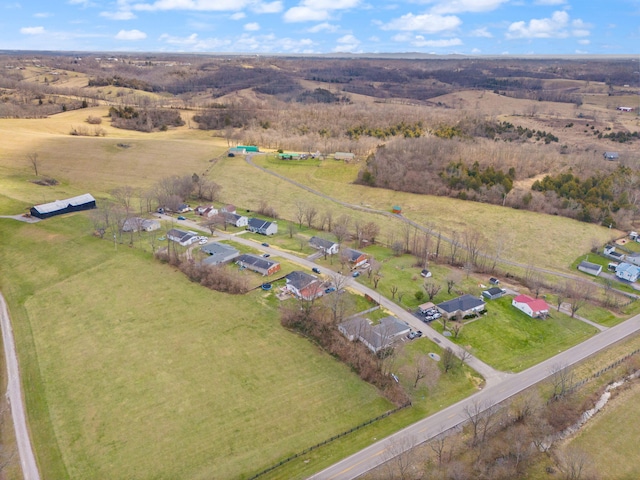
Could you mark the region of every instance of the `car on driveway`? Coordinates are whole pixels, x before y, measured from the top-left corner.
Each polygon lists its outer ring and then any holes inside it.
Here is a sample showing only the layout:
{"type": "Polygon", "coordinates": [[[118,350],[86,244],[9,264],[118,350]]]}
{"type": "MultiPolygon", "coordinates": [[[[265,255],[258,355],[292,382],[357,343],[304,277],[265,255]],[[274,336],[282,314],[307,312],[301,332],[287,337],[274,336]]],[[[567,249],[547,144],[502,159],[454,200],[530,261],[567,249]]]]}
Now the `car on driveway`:
{"type": "Polygon", "coordinates": [[[186,220],[186,217],[185,217],[181,215],[177,217],[177,220],[186,220]]]}
{"type": "Polygon", "coordinates": [[[353,271],[352,277],[358,277],[360,276],[360,272],[359,271],[355,271],[354,273],[353,271]]]}
{"type": "Polygon", "coordinates": [[[423,332],[419,330],[414,333],[416,333],[416,337],[418,338],[422,337],[423,333],[423,332]]]}
{"type": "Polygon", "coordinates": [[[204,245],[208,243],[208,241],[205,237],[204,239],[200,239],[199,242],[200,245],[204,245]]]}
{"type": "Polygon", "coordinates": [[[411,340],[417,337],[417,336],[416,332],[412,331],[411,331],[407,334],[407,338],[411,340]]]}
{"type": "Polygon", "coordinates": [[[337,289],[334,287],[330,287],[325,289],[325,294],[328,294],[333,292],[337,289]]]}
{"type": "Polygon", "coordinates": [[[321,273],[319,268],[318,267],[314,267],[313,266],[312,271],[315,273],[319,274],[321,273]]]}

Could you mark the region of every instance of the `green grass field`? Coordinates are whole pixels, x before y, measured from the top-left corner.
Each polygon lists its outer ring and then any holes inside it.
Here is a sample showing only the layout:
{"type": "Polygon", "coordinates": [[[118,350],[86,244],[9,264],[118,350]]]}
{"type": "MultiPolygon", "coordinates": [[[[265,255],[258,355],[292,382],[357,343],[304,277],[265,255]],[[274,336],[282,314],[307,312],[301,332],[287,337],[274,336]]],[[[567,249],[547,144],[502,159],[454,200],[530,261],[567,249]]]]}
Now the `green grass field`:
{"type": "MultiPolygon", "coordinates": [[[[585,340],[597,332],[596,328],[551,309],[549,318],[545,320],[533,319],[511,306],[512,297],[506,296],[500,299],[488,301],[486,309],[488,313],[480,318],[465,324],[459,337],[451,339],[460,345],[470,348],[471,353],[499,370],[506,371],[519,372],[585,340]]],[[[442,331],[442,325],[438,322],[432,324],[438,331],[442,331]]]]}
{"type": "Polygon", "coordinates": [[[12,272],[12,278],[3,277],[2,286],[11,307],[38,458],[45,478],[239,478],[265,467],[305,446],[311,445],[389,409],[390,404],[346,368],[302,338],[281,329],[270,294],[256,292],[241,298],[212,292],[189,282],[182,274],[135,249],[120,248],[116,253],[110,243],[93,238],[84,216],[78,215],[30,225],[2,220],[2,265],[12,272]]]}

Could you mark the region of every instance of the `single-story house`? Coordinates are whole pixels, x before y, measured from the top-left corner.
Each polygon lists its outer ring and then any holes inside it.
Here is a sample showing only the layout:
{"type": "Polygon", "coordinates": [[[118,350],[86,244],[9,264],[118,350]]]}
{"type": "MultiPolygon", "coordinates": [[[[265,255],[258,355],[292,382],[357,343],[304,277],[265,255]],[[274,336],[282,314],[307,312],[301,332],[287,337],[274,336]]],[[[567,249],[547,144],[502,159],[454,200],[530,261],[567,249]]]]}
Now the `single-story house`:
{"type": "Polygon", "coordinates": [[[261,274],[265,276],[268,276],[280,270],[281,266],[278,262],[259,256],[251,254],[242,254],[237,258],[236,262],[239,266],[261,274]]]}
{"type": "Polygon", "coordinates": [[[337,160],[351,161],[355,159],[355,155],[354,153],[346,152],[335,152],[334,157],[337,160]]]}
{"type": "Polygon", "coordinates": [[[220,208],[220,212],[223,213],[228,213],[235,214],[236,212],[236,208],[235,206],[231,204],[228,204],[220,208]]]}
{"type": "Polygon", "coordinates": [[[640,274],[640,267],[624,262],[618,265],[615,270],[615,275],[619,278],[631,282],[636,282],[640,274]]]}
{"type": "Polygon", "coordinates": [[[91,194],[88,193],[81,195],[64,200],[56,200],[53,202],[37,205],[30,209],[30,214],[35,217],[43,219],[62,214],[79,211],[92,209],[96,208],[96,200],[91,194]]]}
{"type": "Polygon", "coordinates": [[[352,269],[356,268],[364,264],[368,261],[368,256],[364,253],[357,250],[352,249],[348,248],[344,248],[342,253],[350,264],[352,269]]]}
{"type": "Polygon", "coordinates": [[[522,294],[515,297],[512,301],[512,305],[532,318],[545,318],[549,312],[549,305],[542,299],[535,299],[526,295],[522,294]]]}
{"type": "Polygon", "coordinates": [[[278,230],[278,226],[276,222],[272,222],[256,218],[249,218],[247,226],[247,230],[252,232],[264,235],[272,235],[276,234],[278,230]]]}
{"type": "Polygon", "coordinates": [[[380,320],[375,326],[367,319],[360,317],[356,317],[341,323],[338,327],[339,331],[350,341],[360,341],[368,347],[373,353],[377,353],[382,350],[391,346],[399,338],[409,333],[410,328],[407,324],[392,316],[388,316],[380,320]]]}
{"type": "Polygon", "coordinates": [[[441,314],[449,319],[453,318],[460,314],[463,317],[476,314],[485,310],[486,303],[477,297],[469,294],[466,294],[448,301],[443,302],[435,306],[441,314]]]}
{"type": "Polygon", "coordinates": [[[492,300],[500,298],[504,295],[506,294],[506,290],[498,287],[492,287],[482,292],[482,296],[487,299],[492,300]]]}
{"type": "Polygon", "coordinates": [[[339,243],[323,238],[316,236],[312,236],[309,241],[310,246],[321,251],[326,254],[331,255],[337,254],[339,250],[339,243]]]}
{"type": "Polygon", "coordinates": [[[604,151],[603,156],[606,160],[615,160],[619,159],[619,153],[617,152],[605,152],[604,151]]]}
{"type": "Polygon", "coordinates": [[[176,242],[183,246],[188,246],[198,241],[199,236],[195,232],[185,231],[177,229],[172,229],[167,232],[167,238],[172,241],[176,242]]]}
{"type": "Polygon", "coordinates": [[[322,283],[316,276],[300,271],[294,271],[286,275],[286,284],[285,288],[295,296],[307,300],[311,300],[322,295],[324,291],[322,287],[322,283]]]}
{"type": "Polygon", "coordinates": [[[248,224],[248,219],[246,216],[242,216],[234,213],[223,213],[224,222],[233,225],[237,227],[246,227],[248,224]]]}
{"type": "Polygon", "coordinates": [[[187,204],[181,204],[178,206],[177,213],[185,213],[189,211],[191,211],[191,207],[187,204]]]}
{"type": "Polygon", "coordinates": [[[625,254],[625,261],[632,264],[636,266],[640,266],[640,253],[635,252],[630,254],[625,254]]]}
{"type": "Polygon", "coordinates": [[[625,255],[620,253],[615,250],[615,246],[610,245],[606,245],[603,250],[603,255],[617,261],[621,261],[624,259],[625,255]]]}
{"type": "Polygon", "coordinates": [[[418,306],[420,313],[424,314],[426,312],[435,308],[436,308],[435,304],[431,302],[427,302],[418,306]]]}
{"type": "Polygon", "coordinates": [[[144,231],[148,232],[158,230],[162,227],[159,221],[151,219],[145,219],[138,217],[132,217],[125,220],[122,227],[122,232],[131,232],[144,231]]]}
{"type": "Polygon", "coordinates": [[[587,261],[583,261],[577,266],[578,270],[591,275],[597,276],[601,273],[602,269],[602,266],[597,264],[592,263],[587,261]]]}
{"type": "Polygon", "coordinates": [[[202,264],[207,265],[217,265],[229,262],[238,257],[240,252],[230,245],[214,242],[210,242],[200,249],[209,256],[202,261],[202,264]]]}
{"type": "Polygon", "coordinates": [[[200,215],[204,217],[209,219],[214,217],[219,214],[219,210],[218,209],[211,206],[209,206],[204,209],[200,215]]]}

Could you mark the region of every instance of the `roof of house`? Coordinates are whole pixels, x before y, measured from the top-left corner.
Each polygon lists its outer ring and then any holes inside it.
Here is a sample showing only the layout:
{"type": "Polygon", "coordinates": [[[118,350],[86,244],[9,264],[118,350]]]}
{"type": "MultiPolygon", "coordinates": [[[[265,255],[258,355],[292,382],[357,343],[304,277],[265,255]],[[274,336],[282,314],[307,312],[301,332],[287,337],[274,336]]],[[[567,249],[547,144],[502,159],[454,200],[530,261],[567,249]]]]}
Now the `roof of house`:
{"type": "Polygon", "coordinates": [[[238,250],[233,247],[229,245],[216,242],[210,242],[201,248],[202,251],[210,255],[233,253],[238,253],[238,250]]]}
{"type": "Polygon", "coordinates": [[[278,264],[278,262],[274,261],[258,256],[250,254],[242,254],[237,258],[236,262],[241,263],[252,266],[252,267],[267,271],[273,266],[278,264]]]}
{"type": "Polygon", "coordinates": [[[362,317],[355,317],[341,324],[341,327],[351,336],[359,336],[376,351],[390,345],[395,337],[411,329],[407,324],[392,316],[388,316],[381,319],[379,323],[375,325],[371,325],[370,321],[362,317]]]}
{"type": "Polygon", "coordinates": [[[271,224],[272,222],[256,218],[250,218],[248,221],[248,226],[255,229],[264,229],[268,228],[271,224]]]}
{"type": "Polygon", "coordinates": [[[33,208],[42,214],[49,213],[64,209],[68,207],[69,205],[74,206],[84,205],[93,202],[95,202],[95,198],[91,194],[88,193],[78,196],[63,200],[56,200],[52,202],[44,204],[36,205],[33,208]]]}
{"type": "Polygon", "coordinates": [[[235,222],[236,222],[244,216],[235,213],[225,212],[224,213],[224,217],[227,221],[231,220],[235,222]]]}
{"type": "Polygon", "coordinates": [[[316,276],[300,271],[294,271],[285,276],[288,285],[289,283],[298,290],[301,290],[307,287],[314,282],[318,280],[316,276]]]}
{"type": "Polygon", "coordinates": [[[174,229],[170,229],[167,233],[167,236],[170,237],[181,238],[191,234],[189,232],[178,229],[172,228],[174,229]]]}
{"type": "Polygon", "coordinates": [[[346,248],[342,250],[343,254],[347,257],[349,261],[354,262],[359,259],[362,255],[366,255],[364,253],[357,250],[352,249],[348,248],[346,248]]]}
{"type": "Polygon", "coordinates": [[[431,309],[435,307],[435,304],[431,302],[427,302],[422,304],[417,307],[422,311],[431,309]]]}
{"type": "Polygon", "coordinates": [[[504,292],[506,291],[498,287],[492,287],[482,292],[484,293],[486,292],[487,293],[491,296],[493,296],[502,294],[506,293],[504,292]]]}
{"type": "Polygon", "coordinates": [[[160,225],[159,221],[151,219],[144,219],[140,217],[131,217],[127,218],[123,224],[123,231],[127,231],[141,229],[146,229],[151,227],[155,225],[160,225]]]}
{"type": "Polygon", "coordinates": [[[597,271],[601,271],[602,268],[601,265],[596,264],[586,261],[581,261],[581,262],[578,267],[583,269],[597,271]]]}
{"type": "Polygon", "coordinates": [[[321,237],[316,236],[312,236],[309,241],[312,245],[323,248],[328,249],[337,244],[338,243],[321,237]]]}
{"type": "Polygon", "coordinates": [[[436,306],[448,313],[452,313],[459,310],[464,312],[473,309],[480,307],[485,305],[485,302],[480,299],[479,298],[469,294],[466,294],[448,301],[442,302],[436,306]]]}
{"type": "Polygon", "coordinates": [[[545,300],[541,299],[535,299],[527,295],[522,294],[517,296],[513,299],[514,302],[527,304],[533,312],[547,311],[549,310],[549,306],[545,300]]]}
{"type": "Polygon", "coordinates": [[[621,273],[627,273],[630,275],[640,275],[640,267],[624,262],[619,264],[616,268],[616,274],[621,273]]]}

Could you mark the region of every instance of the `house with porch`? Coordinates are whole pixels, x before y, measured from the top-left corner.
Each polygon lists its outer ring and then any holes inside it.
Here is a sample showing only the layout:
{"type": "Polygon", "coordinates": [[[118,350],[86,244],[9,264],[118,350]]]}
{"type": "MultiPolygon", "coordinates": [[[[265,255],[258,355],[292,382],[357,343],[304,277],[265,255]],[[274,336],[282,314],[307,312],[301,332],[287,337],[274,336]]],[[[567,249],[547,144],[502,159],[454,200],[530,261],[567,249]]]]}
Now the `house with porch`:
{"type": "Polygon", "coordinates": [[[549,313],[549,306],[545,300],[541,299],[535,299],[527,295],[522,294],[513,298],[511,305],[518,309],[532,318],[546,318],[549,313]]]}
{"type": "Polygon", "coordinates": [[[328,255],[333,255],[338,253],[339,249],[339,243],[320,237],[316,236],[312,236],[309,241],[310,246],[315,249],[319,250],[328,255]]]}
{"type": "Polygon", "coordinates": [[[248,220],[247,229],[251,232],[256,233],[264,235],[275,235],[278,230],[278,226],[276,222],[272,222],[256,218],[251,218],[248,220]]]}
{"type": "Polygon", "coordinates": [[[470,294],[466,294],[448,301],[446,301],[436,305],[437,310],[448,319],[456,318],[458,316],[463,318],[472,315],[476,315],[485,310],[486,305],[484,301],[470,294]]]}
{"type": "Polygon", "coordinates": [[[375,326],[369,319],[361,317],[352,318],[338,325],[339,331],[350,341],[360,341],[370,349],[374,354],[392,346],[398,339],[410,332],[410,326],[393,316],[383,317],[375,326]]]}
{"type": "Polygon", "coordinates": [[[324,293],[322,282],[315,276],[302,271],[294,271],[285,276],[286,282],[285,289],[298,298],[306,300],[311,300],[320,296],[324,293]]]}

